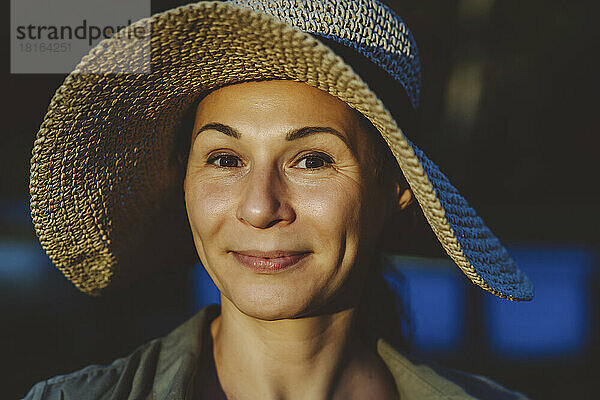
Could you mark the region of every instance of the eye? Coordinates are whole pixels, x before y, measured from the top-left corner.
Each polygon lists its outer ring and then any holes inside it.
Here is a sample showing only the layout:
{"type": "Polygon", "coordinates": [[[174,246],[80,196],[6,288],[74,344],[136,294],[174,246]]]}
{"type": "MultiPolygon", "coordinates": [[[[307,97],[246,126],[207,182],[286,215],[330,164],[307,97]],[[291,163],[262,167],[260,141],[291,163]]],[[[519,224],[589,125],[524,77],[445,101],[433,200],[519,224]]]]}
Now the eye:
{"type": "Polygon", "coordinates": [[[209,157],[206,163],[215,165],[219,167],[231,168],[240,167],[241,163],[239,157],[229,154],[217,154],[209,157]]]}
{"type": "Polygon", "coordinates": [[[333,159],[329,156],[323,153],[312,153],[305,156],[298,162],[297,166],[304,169],[319,169],[330,165],[333,163],[333,159]]]}

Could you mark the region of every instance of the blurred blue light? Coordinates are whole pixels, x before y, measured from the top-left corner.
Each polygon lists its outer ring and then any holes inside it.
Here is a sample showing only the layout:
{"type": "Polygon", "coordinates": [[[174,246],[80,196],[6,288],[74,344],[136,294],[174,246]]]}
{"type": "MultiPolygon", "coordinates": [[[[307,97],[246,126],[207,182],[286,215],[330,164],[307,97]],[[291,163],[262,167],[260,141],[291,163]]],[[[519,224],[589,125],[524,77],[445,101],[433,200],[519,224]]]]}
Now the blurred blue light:
{"type": "Polygon", "coordinates": [[[584,349],[589,339],[590,328],[591,276],[593,271],[594,253],[585,249],[563,248],[511,248],[510,252],[517,265],[530,277],[535,287],[535,296],[532,302],[512,302],[491,296],[485,296],[486,326],[493,350],[506,357],[517,358],[545,357],[574,355],[584,349]]]}
{"type": "Polygon", "coordinates": [[[33,243],[13,241],[2,241],[0,244],[0,281],[13,284],[31,283],[38,279],[42,279],[50,269],[51,262],[38,243],[33,243]]]}
{"type": "Polygon", "coordinates": [[[413,334],[415,348],[421,351],[430,352],[450,352],[460,345],[464,332],[463,332],[465,313],[465,288],[452,262],[432,259],[403,258],[397,257],[395,261],[395,266],[405,277],[407,289],[407,296],[405,300],[410,310],[411,322],[414,329],[413,334]]]}
{"type": "Polygon", "coordinates": [[[212,303],[220,304],[220,292],[201,263],[198,263],[193,269],[192,276],[194,299],[194,308],[198,310],[212,303]]]}

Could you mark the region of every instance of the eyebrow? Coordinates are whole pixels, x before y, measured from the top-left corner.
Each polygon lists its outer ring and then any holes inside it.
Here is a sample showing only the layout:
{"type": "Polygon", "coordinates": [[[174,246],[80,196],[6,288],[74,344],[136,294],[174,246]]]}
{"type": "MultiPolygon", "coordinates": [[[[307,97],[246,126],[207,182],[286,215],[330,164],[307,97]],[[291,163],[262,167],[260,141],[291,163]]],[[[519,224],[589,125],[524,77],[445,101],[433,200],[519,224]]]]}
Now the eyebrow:
{"type": "MultiPolygon", "coordinates": [[[[287,141],[291,141],[319,133],[329,133],[339,137],[350,149],[351,147],[346,136],[335,129],[330,127],[307,126],[291,130],[287,133],[285,138],[287,141]]],[[[233,128],[227,125],[219,123],[210,123],[201,127],[196,133],[194,139],[202,132],[208,130],[215,130],[232,137],[239,139],[241,138],[241,133],[233,128]]]]}

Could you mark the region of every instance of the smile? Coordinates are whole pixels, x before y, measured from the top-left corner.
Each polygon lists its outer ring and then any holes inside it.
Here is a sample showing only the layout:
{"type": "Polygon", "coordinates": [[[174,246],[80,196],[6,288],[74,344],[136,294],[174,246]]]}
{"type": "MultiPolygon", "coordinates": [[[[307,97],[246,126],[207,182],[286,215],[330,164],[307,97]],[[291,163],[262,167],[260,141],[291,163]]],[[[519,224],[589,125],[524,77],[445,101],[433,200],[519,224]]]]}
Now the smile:
{"type": "Polygon", "coordinates": [[[266,274],[279,272],[289,268],[295,265],[311,254],[308,252],[299,252],[279,251],[265,252],[252,250],[250,251],[233,251],[231,252],[238,262],[254,271],[254,272],[266,274]]]}

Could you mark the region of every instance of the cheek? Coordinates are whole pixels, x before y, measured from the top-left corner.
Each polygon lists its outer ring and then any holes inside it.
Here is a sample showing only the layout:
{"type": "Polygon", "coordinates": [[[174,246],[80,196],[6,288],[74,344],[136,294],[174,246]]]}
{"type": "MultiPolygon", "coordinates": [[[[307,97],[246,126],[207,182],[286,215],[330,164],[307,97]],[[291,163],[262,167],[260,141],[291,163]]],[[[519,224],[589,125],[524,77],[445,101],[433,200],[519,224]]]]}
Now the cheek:
{"type": "MultiPolygon", "coordinates": [[[[331,251],[334,246],[336,251],[343,251],[348,246],[353,244],[358,234],[359,223],[360,201],[359,193],[356,187],[348,182],[341,180],[329,182],[310,188],[305,187],[297,189],[291,197],[294,198],[294,206],[300,223],[307,222],[312,233],[318,237],[320,245],[327,245],[331,251]]],[[[304,233],[311,234],[309,231],[304,233]]]]}
{"type": "Polygon", "coordinates": [[[205,180],[192,177],[186,178],[185,193],[185,200],[190,224],[196,240],[200,239],[203,243],[208,241],[212,237],[221,229],[225,220],[224,216],[231,214],[233,207],[234,194],[232,185],[225,185],[209,180],[205,180]]]}

